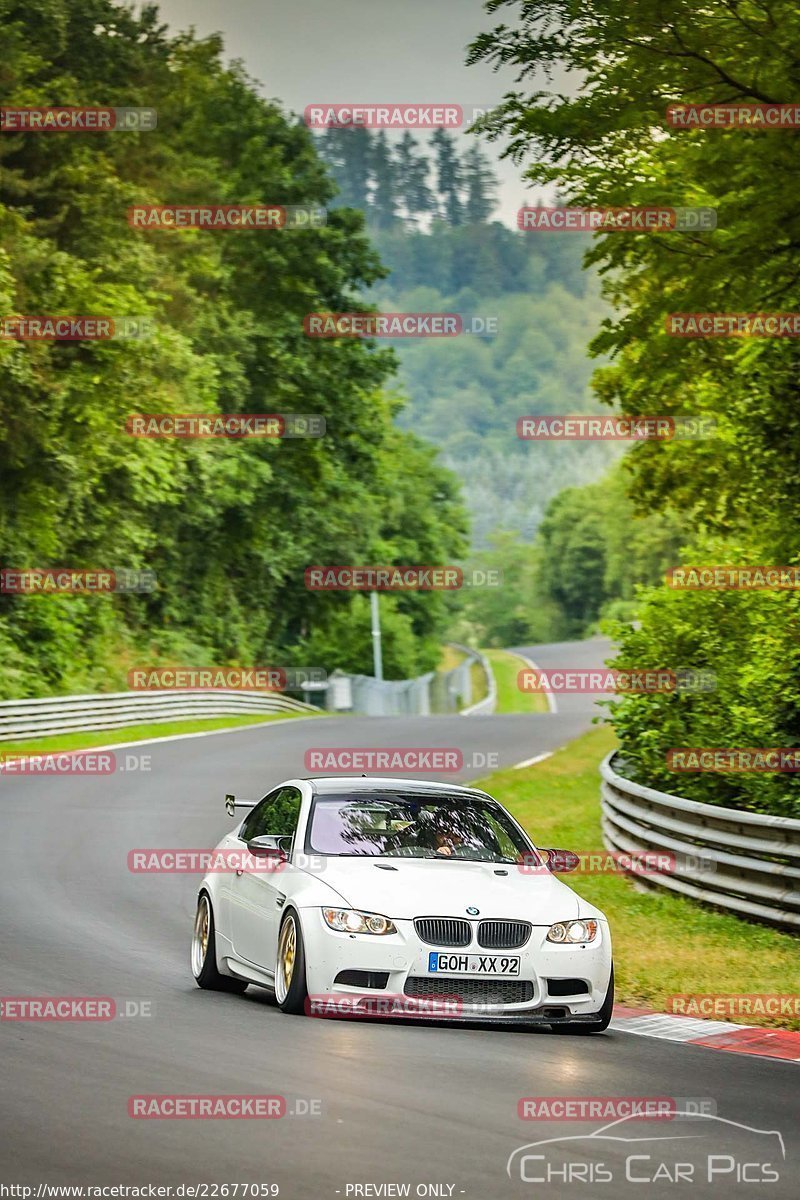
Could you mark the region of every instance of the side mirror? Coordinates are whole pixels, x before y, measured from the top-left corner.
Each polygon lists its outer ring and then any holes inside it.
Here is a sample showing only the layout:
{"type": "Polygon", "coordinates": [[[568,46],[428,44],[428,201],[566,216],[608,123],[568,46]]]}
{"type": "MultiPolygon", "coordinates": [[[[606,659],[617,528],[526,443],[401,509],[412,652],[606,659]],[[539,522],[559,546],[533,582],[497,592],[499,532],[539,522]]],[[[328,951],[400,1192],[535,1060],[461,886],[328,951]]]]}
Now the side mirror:
{"type": "Polygon", "coordinates": [[[247,844],[248,851],[256,858],[273,858],[280,861],[287,861],[289,855],[280,843],[285,840],[282,836],[270,835],[261,835],[250,840],[247,844]]]}
{"type": "Polygon", "coordinates": [[[255,806],[256,801],[238,799],[232,794],[225,794],[225,806],[227,814],[231,817],[235,817],[235,810],[244,808],[251,809],[255,806]]]}
{"type": "Polygon", "coordinates": [[[575,871],[580,865],[580,856],[571,851],[564,849],[547,848],[540,851],[546,856],[548,869],[554,873],[569,873],[575,871]]]}

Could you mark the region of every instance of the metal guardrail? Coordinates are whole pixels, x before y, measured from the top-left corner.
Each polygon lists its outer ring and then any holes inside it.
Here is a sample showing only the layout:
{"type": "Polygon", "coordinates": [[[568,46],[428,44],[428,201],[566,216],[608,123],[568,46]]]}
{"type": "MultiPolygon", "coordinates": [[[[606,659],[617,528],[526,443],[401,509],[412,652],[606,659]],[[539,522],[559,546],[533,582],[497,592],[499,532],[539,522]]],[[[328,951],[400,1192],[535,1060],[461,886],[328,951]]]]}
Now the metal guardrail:
{"type": "Polygon", "coordinates": [[[138,724],[220,716],[318,711],[312,706],[285,696],[227,690],[186,689],[179,691],[158,690],[139,692],[107,693],[0,701],[0,742],[52,734],[111,729],[138,724]]]}
{"type": "Polygon", "coordinates": [[[463,661],[447,672],[431,672],[408,680],[378,680],[371,676],[352,675],[338,671],[331,673],[326,699],[328,710],[336,712],[350,712],[370,716],[396,716],[459,713],[469,715],[493,712],[496,704],[496,684],[489,664],[483,655],[473,649],[454,643],[448,643],[465,656],[463,661]],[[487,696],[476,704],[471,704],[472,689],[471,666],[478,661],[487,677],[487,696]]]}
{"type": "Polygon", "coordinates": [[[715,806],[664,793],[634,782],[619,774],[613,765],[617,754],[611,753],[600,766],[603,838],[607,849],[625,852],[652,851],[674,856],[674,869],[637,878],[717,907],[794,930],[800,929],[800,820],[715,806]]]}
{"type": "Polygon", "coordinates": [[[406,680],[379,680],[371,676],[335,672],[330,676],[327,702],[330,710],[336,712],[349,712],[369,716],[390,716],[427,715],[431,712],[430,689],[433,673],[406,680]]]}
{"type": "Polygon", "coordinates": [[[453,643],[454,646],[468,656],[466,665],[468,670],[476,660],[483,670],[487,686],[487,695],[481,700],[461,710],[461,715],[466,716],[488,714],[494,713],[496,707],[497,697],[496,681],[490,665],[485,656],[471,648],[453,643]]]}

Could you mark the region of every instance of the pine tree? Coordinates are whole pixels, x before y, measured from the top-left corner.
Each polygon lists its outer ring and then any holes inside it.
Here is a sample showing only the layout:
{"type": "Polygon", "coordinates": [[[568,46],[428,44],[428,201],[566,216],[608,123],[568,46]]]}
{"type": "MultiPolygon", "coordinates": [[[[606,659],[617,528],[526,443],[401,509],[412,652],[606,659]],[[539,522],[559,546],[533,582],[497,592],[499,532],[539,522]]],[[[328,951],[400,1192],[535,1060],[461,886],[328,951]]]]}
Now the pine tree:
{"type": "Polygon", "coordinates": [[[434,197],[428,182],[430,167],[428,159],[419,152],[419,147],[412,133],[407,130],[397,146],[395,158],[398,187],[403,200],[406,217],[409,221],[415,224],[435,211],[434,197]]]}
{"type": "Polygon", "coordinates": [[[369,163],[372,186],[370,198],[370,221],[378,228],[383,229],[390,228],[398,219],[399,199],[396,168],[385,132],[381,130],[374,138],[370,148],[369,163]]]}
{"type": "Polygon", "coordinates": [[[447,224],[455,226],[464,224],[464,210],[461,197],[462,179],[462,172],[453,137],[445,129],[437,129],[432,138],[436,153],[436,167],[438,198],[437,215],[447,224]]]}
{"type": "Polygon", "coordinates": [[[497,178],[491,167],[487,157],[478,145],[472,145],[463,158],[463,174],[466,191],[465,210],[466,221],[470,223],[485,223],[496,206],[497,200],[496,194],[497,178]]]}
{"type": "Polygon", "coordinates": [[[341,128],[327,127],[323,136],[316,141],[321,156],[329,166],[339,188],[340,193],[335,202],[336,206],[351,207],[366,211],[369,205],[370,160],[371,156],[371,134],[364,127],[341,128]]]}

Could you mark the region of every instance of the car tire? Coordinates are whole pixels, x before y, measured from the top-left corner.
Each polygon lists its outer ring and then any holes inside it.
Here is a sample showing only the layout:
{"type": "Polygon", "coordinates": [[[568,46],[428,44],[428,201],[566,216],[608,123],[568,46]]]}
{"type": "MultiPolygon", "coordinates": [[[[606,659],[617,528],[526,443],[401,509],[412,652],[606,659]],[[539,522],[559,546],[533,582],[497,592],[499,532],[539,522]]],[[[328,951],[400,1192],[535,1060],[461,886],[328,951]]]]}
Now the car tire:
{"type": "Polygon", "coordinates": [[[612,964],[608,989],[601,1008],[596,1015],[596,1019],[590,1023],[570,1023],[551,1026],[551,1031],[560,1034],[586,1035],[601,1032],[607,1029],[612,1017],[614,1000],[614,968],[612,964]]]}
{"type": "Polygon", "coordinates": [[[299,918],[295,910],[291,909],[284,914],[279,931],[275,973],[275,997],[279,1008],[285,1013],[299,1014],[304,1012],[307,996],[306,965],[303,938],[299,918]]]}
{"type": "Polygon", "coordinates": [[[216,958],[214,916],[210,898],[205,891],[199,894],[191,947],[191,967],[196,982],[199,988],[239,994],[245,993],[248,985],[246,981],[223,975],[218,971],[216,958]]]}

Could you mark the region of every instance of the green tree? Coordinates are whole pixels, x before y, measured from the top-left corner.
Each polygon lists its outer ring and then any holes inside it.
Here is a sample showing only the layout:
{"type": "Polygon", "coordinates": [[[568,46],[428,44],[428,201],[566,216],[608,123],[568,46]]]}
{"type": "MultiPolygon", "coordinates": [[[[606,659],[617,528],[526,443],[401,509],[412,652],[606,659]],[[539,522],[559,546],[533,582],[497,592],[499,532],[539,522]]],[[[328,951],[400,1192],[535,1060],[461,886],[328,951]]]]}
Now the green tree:
{"type": "Polygon", "coordinates": [[[496,206],[497,177],[490,167],[488,158],[479,145],[475,144],[468,149],[463,158],[463,173],[466,196],[464,204],[464,213],[466,221],[472,223],[486,222],[496,206]]]}
{"type": "Polygon", "coordinates": [[[515,9],[519,18],[516,27],[502,26],[476,39],[470,58],[515,67],[524,83],[537,73],[547,80],[555,68],[573,70],[582,82],[580,92],[517,91],[482,121],[489,136],[508,136],[510,154],[527,164],[525,174],[536,183],[557,183],[568,203],[599,207],[622,205],[706,205],[718,210],[714,232],[598,235],[588,259],[604,271],[606,296],[619,312],[593,343],[596,352],[614,354],[616,362],[600,373],[596,384],[603,399],[629,414],[709,414],[720,422],[716,439],[650,445],[637,459],[635,495],[644,506],[669,505],[693,514],[693,520],[723,535],[758,524],[774,553],[794,551],[793,523],[800,500],[800,424],[796,420],[799,347],[794,339],[693,340],[667,337],[664,322],[668,311],[793,311],[800,307],[800,274],[797,269],[800,217],[793,199],[799,166],[792,133],[671,128],[665,119],[668,104],[703,101],[794,102],[800,77],[795,47],[800,35],[800,12],[789,0],[741,5],[714,0],[700,9],[688,0],[675,0],[667,9],[655,0],[638,0],[623,7],[592,0],[578,7],[566,0],[489,0],[488,10],[515,9]]]}
{"type": "Polygon", "coordinates": [[[340,193],[336,200],[338,206],[354,208],[365,213],[369,207],[372,166],[372,135],[365,127],[341,128],[330,126],[318,139],[320,153],[333,172],[340,193]]]}
{"type": "Polygon", "coordinates": [[[542,554],[540,569],[543,589],[554,601],[564,616],[566,636],[582,636],[607,599],[605,583],[605,557],[603,539],[603,515],[593,504],[586,505],[580,489],[566,489],[555,498],[546,514],[539,531],[542,554]]]}
{"type": "Polygon", "coordinates": [[[396,166],[398,183],[402,196],[407,220],[414,226],[434,212],[434,199],[429,184],[430,163],[421,151],[412,133],[406,130],[396,146],[396,166]]]}
{"type": "Polygon", "coordinates": [[[397,222],[400,200],[397,173],[391,150],[385,133],[382,129],[374,136],[370,149],[370,164],[373,187],[370,199],[369,220],[379,228],[389,228],[397,222]]]}
{"type": "MultiPolygon", "coordinates": [[[[643,444],[634,455],[631,494],[642,510],[674,510],[685,527],[684,562],[796,562],[795,524],[800,504],[800,423],[797,419],[800,349],[795,339],[685,339],[668,337],[664,325],[668,312],[752,312],[800,310],[800,214],[794,201],[800,168],[792,135],[783,130],[674,128],[665,119],[668,104],[707,102],[794,104],[800,79],[797,53],[800,13],[788,0],[745,3],[637,0],[623,7],[592,0],[578,6],[566,0],[489,0],[488,11],[515,9],[516,26],[502,25],[476,39],[470,58],[514,67],[521,85],[567,70],[582,82],[579,91],[517,90],[482,123],[489,136],[508,136],[509,150],[535,182],[558,185],[567,202],[592,207],[627,205],[707,206],[717,211],[717,229],[707,232],[598,235],[587,260],[603,271],[606,297],[616,310],[594,342],[594,351],[614,358],[596,377],[599,397],[627,414],[709,415],[718,423],[714,438],[643,444]]],[[[798,634],[796,600],[790,595],[690,595],[658,589],[639,600],[642,628],[622,631],[621,663],[643,648],[658,647],[664,663],[692,665],[713,650],[719,689],[701,702],[689,697],[631,697],[616,707],[614,718],[626,756],[654,781],[665,783],[663,754],[669,745],[796,745],[800,714],[796,689],[786,682],[785,664],[796,665],[798,634]]],[[[785,775],[765,780],[688,775],[669,781],[688,795],[786,812],[796,805],[796,782],[785,775]]]]}
{"type": "Polygon", "coordinates": [[[564,618],[551,598],[544,596],[539,586],[538,553],[532,546],[521,541],[517,533],[497,530],[490,538],[485,548],[469,556],[464,565],[464,572],[480,583],[448,598],[453,615],[452,639],[481,647],[504,647],[549,640],[560,635],[564,618]]]}
{"type": "Polygon", "coordinates": [[[439,128],[434,133],[431,140],[435,153],[436,175],[436,187],[438,195],[437,215],[446,225],[457,226],[464,222],[464,207],[462,197],[463,178],[461,165],[453,136],[443,129],[439,128]]]}
{"type": "MultiPolygon", "coordinates": [[[[383,272],[364,232],[362,215],[347,207],[331,211],[325,227],[217,234],[200,230],[140,230],[129,227],[125,212],[132,203],[272,203],[329,206],[336,189],[308,131],[262,98],[239,66],[225,67],[221,40],[169,35],[149,5],[137,13],[103,0],[33,0],[27,5],[0,0],[5,104],[145,105],[159,110],[159,129],[143,133],[4,134],[0,144],[0,298],[4,312],[149,316],[156,332],[143,341],[44,342],[0,340],[0,531],[5,566],[148,567],[159,579],[150,595],[0,597],[1,688],[5,695],[124,686],[126,665],[143,661],[262,663],[288,661],[313,628],[322,648],[331,607],[304,586],[304,569],[314,563],[445,560],[463,551],[463,518],[454,481],[394,424],[398,404],[382,391],[393,370],[392,353],[360,341],[325,341],[306,337],[302,321],[307,312],[364,308],[358,294],[383,272]],[[141,412],[316,413],[328,422],[325,437],[274,441],[137,440],[124,433],[127,416],[141,412]],[[396,495],[409,494],[428,517],[416,530],[392,513],[396,495]]],[[[441,605],[424,612],[409,598],[408,620],[431,640],[441,605]]]]}

